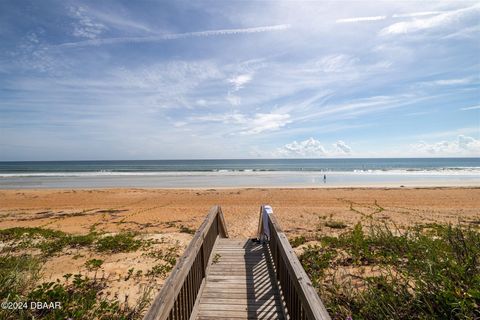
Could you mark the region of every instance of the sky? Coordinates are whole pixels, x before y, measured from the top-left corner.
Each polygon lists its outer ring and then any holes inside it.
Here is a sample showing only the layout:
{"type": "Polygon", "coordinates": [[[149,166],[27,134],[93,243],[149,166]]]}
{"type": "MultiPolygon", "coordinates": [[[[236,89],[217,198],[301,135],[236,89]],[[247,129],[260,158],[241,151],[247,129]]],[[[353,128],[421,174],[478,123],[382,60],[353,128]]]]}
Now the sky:
{"type": "Polygon", "coordinates": [[[476,1],[322,1],[70,1],[43,1],[1,0],[0,5],[0,161],[37,160],[180,159],[247,158],[426,157],[480,157],[480,3],[476,1]]]}

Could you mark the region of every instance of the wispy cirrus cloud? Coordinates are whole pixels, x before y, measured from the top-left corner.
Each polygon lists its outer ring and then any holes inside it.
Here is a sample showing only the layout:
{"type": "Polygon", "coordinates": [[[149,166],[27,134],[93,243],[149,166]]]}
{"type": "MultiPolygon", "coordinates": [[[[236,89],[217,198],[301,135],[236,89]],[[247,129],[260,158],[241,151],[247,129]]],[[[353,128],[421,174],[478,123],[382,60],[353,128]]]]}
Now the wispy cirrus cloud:
{"type": "Polygon", "coordinates": [[[189,119],[190,123],[201,123],[208,122],[219,123],[225,125],[234,125],[231,129],[232,134],[247,135],[253,135],[271,131],[276,131],[291,122],[289,114],[269,113],[256,113],[250,116],[242,113],[234,112],[235,113],[219,114],[215,114],[203,116],[190,117],[189,119]]]}
{"type": "Polygon", "coordinates": [[[463,78],[459,79],[444,79],[433,81],[434,84],[441,85],[452,85],[467,84],[471,82],[471,79],[467,78],[463,78]]]}
{"type": "Polygon", "coordinates": [[[105,25],[99,22],[95,21],[87,14],[87,10],[82,7],[71,7],[70,12],[71,16],[77,20],[73,24],[73,35],[77,37],[91,39],[96,39],[101,33],[107,29],[105,25]]]}
{"type": "Polygon", "coordinates": [[[319,60],[316,65],[320,71],[327,72],[344,72],[350,70],[356,66],[354,65],[358,62],[358,58],[353,57],[345,54],[337,54],[335,55],[330,55],[323,58],[319,60]]]}
{"type": "Polygon", "coordinates": [[[290,114],[262,113],[257,113],[249,122],[248,127],[241,131],[240,134],[246,134],[248,135],[253,134],[257,134],[268,131],[274,131],[279,129],[290,123],[290,114]]]}
{"type": "Polygon", "coordinates": [[[475,110],[480,109],[480,105],[476,105],[474,106],[461,108],[460,110],[464,111],[471,110],[475,110]]]}
{"type": "Polygon", "coordinates": [[[241,74],[239,75],[238,75],[229,79],[227,81],[233,85],[233,90],[236,91],[240,90],[241,89],[254,78],[252,74],[241,74]]]}
{"type": "MultiPolygon", "coordinates": [[[[17,64],[22,68],[28,70],[33,70],[44,73],[47,72],[55,72],[64,67],[67,62],[65,59],[58,59],[53,55],[49,47],[44,40],[45,34],[43,30],[29,32],[26,36],[20,38],[20,42],[16,49],[12,52],[12,56],[14,56],[17,64]]],[[[10,62],[8,68],[12,67],[10,62]]]]}
{"type": "Polygon", "coordinates": [[[421,19],[418,18],[406,21],[395,23],[381,30],[379,34],[383,36],[406,34],[427,30],[439,28],[451,24],[456,23],[469,16],[478,16],[480,12],[480,5],[477,4],[470,7],[460,9],[451,11],[447,11],[443,13],[435,15],[432,17],[421,19]]]}
{"type": "Polygon", "coordinates": [[[175,33],[138,37],[122,37],[112,38],[94,39],[76,42],[65,43],[57,45],[59,47],[67,48],[104,45],[109,45],[127,43],[143,43],[173,40],[197,37],[206,37],[219,36],[243,34],[248,34],[288,30],[291,26],[288,24],[282,24],[280,25],[276,25],[256,27],[232,29],[222,29],[201,31],[181,33],[175,33]]]}
{"type": "Polygon", "coordinates": [[[466,77],[464,78],[458,78],[444,79],[440,79],[429,81],[420,82],[419,84],[421,85],[428,86],[451,86],[462,85],[466,85],[474,83],[474,78],[470,77],[466,77]]]}
{"type": "MultiPolygon", "coordinates": [[[[478,139],[478,56],[478,16],[471,2],[441,3],[426,2],[378,3],[373,7],[354,1],[343,7],[340,14],[335,3],[306,2],[302,7],[292,2],[251,2],[220,3],[214,8],[190,2],[169,1],[132,3],[128,2],[53,2],[49,9],[27,8],[21,1],[11,5],[0,4],[0,12],[4,13],[0,58],[0,142],[36,145],[42,141],[51,146],[43,154],[54,158],[65,145],[64,158],[124,157],[126,150],[135,150],[139,158],[240,157],[244,157],[252,146],[268,151],[295,141],[300,144],[312,137],[318,142],[304,143],[319,153],[363,156],[377,150],[376,157],[389,148],[405,151],[401,156],[415,155],[406,149],[414,141],[425,140],[427,144],[454,140],[460,134],[478,139]],[[395,27],[389,37],[379,33],[395,23],[407,23],[405,31],[415,37],[395,37],[395,27]],[[83,9],[70,11],[70,3],[78,4],[83,9]],[[57,144],[54,137],[69,137],[57,144]],[[115,43],[132,45],[117,47],[115,43]]],[[[0,158],[39,159],[36,153],[18,153],[12,148],[0,154],[0,158]]]]}
{"type": "Polygon", "coordinates": [[[295,121],[308,120],[320,118],[327,119],[349,118],[370,113],[382,112],[393,108],[397,108],[405,104],[413,103],[414,97],[410,95],[402,95],[398,96],[377,96],[355,100],[347,103],[337,104],[327,104],[315,112],[309,112],[308,114],[297,117],[294,119],[295,121]]]}
{"type": "Polygon", "coordinates": [[[112,12],[113,10],[108,11],[98,10],[89,6],[88,8],[82,7],[84,11],[84,15],[88,14],[91,18],[89,19],[96,19],[97,22],[112,28],[128,31],[137,31],[154,33],[154,31],[151,27],[144,23],[130,18],[124,14],[119,14],[115,12],[112,12]]]}
{"type": "Polygon", "coordinates": [[[357,17],[338,19],[337,18],[336,23],[347,23],[362,22],[375,21],[384,20],[388,17],[384,16],[369,16],[367,17],[357,17]]]}
{"type": "Polygon", "coordinates": [[[402,18],[419,17],[424,16],[437,15],[443,13],[443,11],[427,11],[423,12],[416,12],[400,14],[393,14],[392,17],[395,18],[402,18]]]}
{"type": "Polygon", "coordinates": [[[466,39],[476,39],[480,33],[480,25],[474,25],[474,26],[463,28],[457,31],[455,31],[441,38],[446,40],[451,39],[455,39],[459,40],[466,39]]]}

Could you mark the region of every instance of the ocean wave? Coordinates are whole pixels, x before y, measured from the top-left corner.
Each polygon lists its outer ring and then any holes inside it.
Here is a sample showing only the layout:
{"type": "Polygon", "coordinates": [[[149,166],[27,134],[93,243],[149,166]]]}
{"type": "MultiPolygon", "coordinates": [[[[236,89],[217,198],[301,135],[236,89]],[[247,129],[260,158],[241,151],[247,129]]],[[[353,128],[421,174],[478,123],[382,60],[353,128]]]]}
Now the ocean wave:
{"type": "Polygon", "coordinates": [[[358,169],[347,171],[311,170],[303,170],[278,171],[259,169],[221,169],[209,171],[119,171],[105,170],[85,172],[32,172],[0,173],[0,178],[17,178],[40,177],[116,177],[143,176],[211,176],[230,175],[234,176],[251,175],[322,175],[333,175],[431,175],[440,176],[444,175],[471,176],[480,175],[480,167],[453,167],[451,168],[427,168],[381,169],[358,169]]]}

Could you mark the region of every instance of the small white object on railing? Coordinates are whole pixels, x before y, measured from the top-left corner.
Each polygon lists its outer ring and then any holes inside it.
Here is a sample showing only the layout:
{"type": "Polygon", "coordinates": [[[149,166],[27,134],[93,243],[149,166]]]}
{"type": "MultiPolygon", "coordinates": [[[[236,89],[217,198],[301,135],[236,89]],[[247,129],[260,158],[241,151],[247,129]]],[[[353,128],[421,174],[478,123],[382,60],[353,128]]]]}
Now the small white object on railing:
{"type": "Polygon", "coordinates": [[[260,238],[261,242],[267,241],[270,240],[270,236],[269,221],[268,215],[273,213],[273,208],[269,205],[262,205],[262,215],[263,231],[260,238]]]}

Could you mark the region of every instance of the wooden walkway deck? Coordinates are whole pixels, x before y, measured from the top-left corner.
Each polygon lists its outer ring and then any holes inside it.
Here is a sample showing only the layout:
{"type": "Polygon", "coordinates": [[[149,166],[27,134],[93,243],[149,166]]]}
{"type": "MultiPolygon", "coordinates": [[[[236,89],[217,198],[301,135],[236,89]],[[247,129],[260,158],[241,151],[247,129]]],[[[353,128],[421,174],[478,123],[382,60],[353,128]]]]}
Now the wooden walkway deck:
{"type": "Polygon", "coordinates": [[[262,206],[260,211],[257,240],[243,240],[229,239],[226,224],[220,206],[215,206],[210,211],[183,254],[145,315],[144,320],[247,319],[326,320],[331,319],[284,233],[278,223],[270,206],[262,206]],[[259,238],[265,243],[260,245],[259,238]]]}
{"type": "Polygon", "coordinates": [[[213,259],[206,279],[206,283],[199,302],[199,309],[196,319],[262,319],[266,320],[275,319],[284,319],[281,298],[274,271],[268,246],[247,240],[219,239],[212,253],[213,259]]]}

